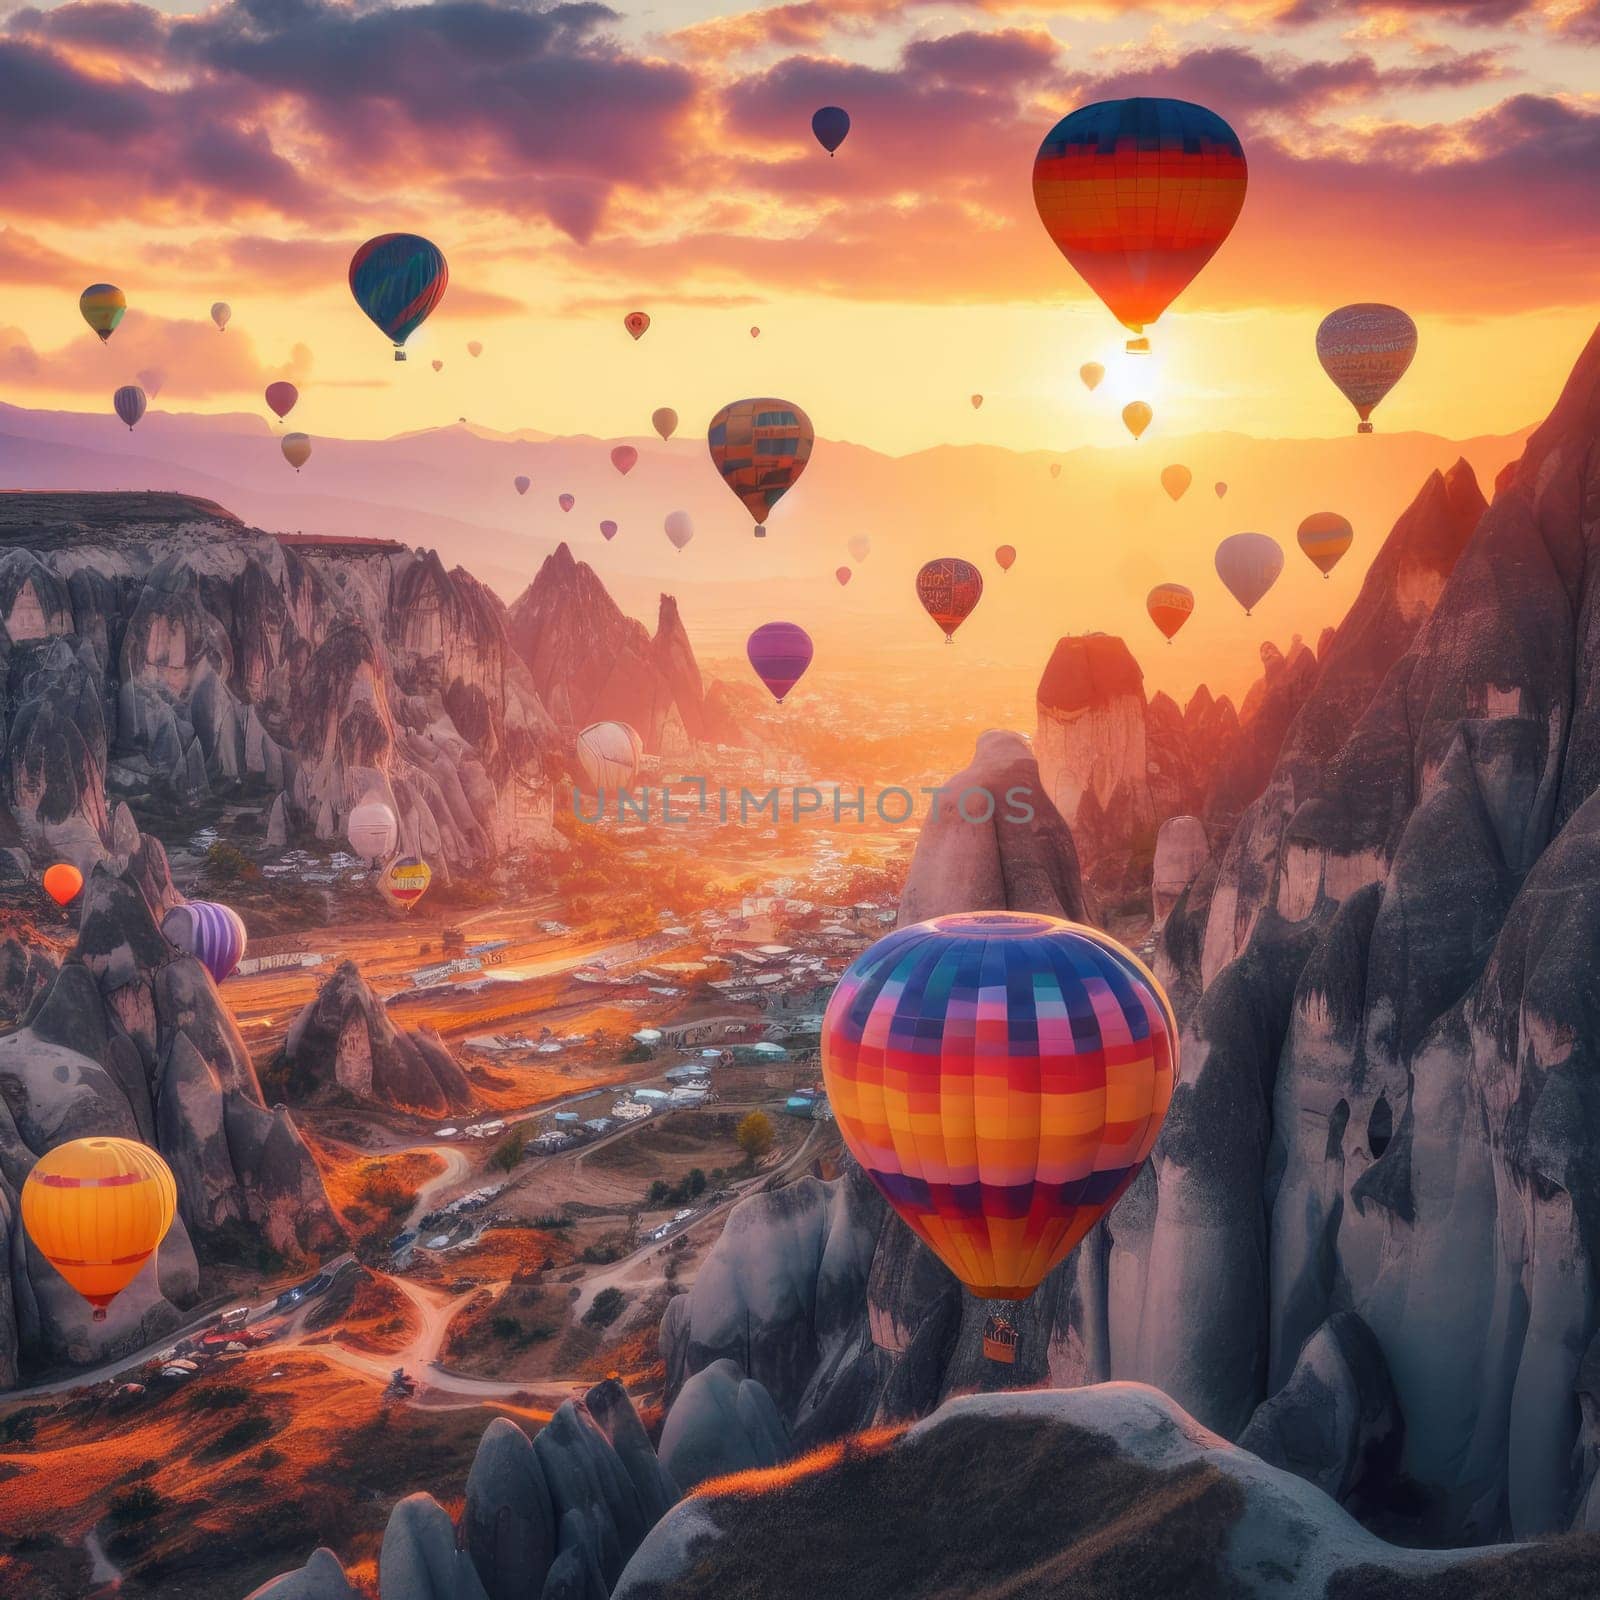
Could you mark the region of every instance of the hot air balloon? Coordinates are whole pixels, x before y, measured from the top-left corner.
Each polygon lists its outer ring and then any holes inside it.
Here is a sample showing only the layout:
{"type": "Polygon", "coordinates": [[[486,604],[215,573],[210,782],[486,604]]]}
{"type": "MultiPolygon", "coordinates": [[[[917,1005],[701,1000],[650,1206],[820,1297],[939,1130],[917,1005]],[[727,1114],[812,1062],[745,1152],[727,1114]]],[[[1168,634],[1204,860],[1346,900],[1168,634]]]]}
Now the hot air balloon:
{"type": "Polygon", "coordinates": [[[858,564],[864,561],[870,553],[871,549],[870,539],[864,535],[857,535],[851,537],[847,543],[847,549],[853,560],[858,564]]]}
{"type": "Polygon", "coordinates": [[[123,319],[127,307],[123,290],[113,285],[101,283],[90,286],[81,293],[79,302],[80,314],[103,343],[107,341],[123,319]]]}
{"type": "Polygon", "coordinates": [[[893,931],[855,958],[832,992],[821,1029],[822,1072],[843,1141],[892,1207],[975,1297],[1008,1300],[1026,1297],[1126,1192],[1150,1153],[1167,1111],[1178,1066],[1178,1027],[1159,983],[1136,957],[1101,931],[1039,913],[981,911],[942,916],[893,931]]]}
{"type": "Polygon", "coordinates": [[[525,475],[517,475],[513,480],[514,487],[519,496],[526,494],[531,486],[531,479],[525,475]]]}
{"type": "Polygon", "coordinates": [[[265,391],[265,399],[268,406],[280,420],[284,419],[295,406],[299,398],[297,386],[286,381],[278,381],[268,385],[265,391]]]}
{"type": "Polygon", "coordinates": [[[302,432],[292,432],[285,435],[280,443],[284,457],[294,468],[297,474],[312,454],[312,443],[310,437],[302,432]]]}
{"type": "Polygon", "coordinates": [[[156,398],[164,386],[166,374],[163,368],[145,368],[138,371],[135,375],[140,386],[145,390],[148,399],[156,398]]]}
{"type": "Polygon", "coordinates": [[[58,905],[64,907],[81,892],[84,881],[81,871],[70,863],[58,862],[46,869],[42,876],[42,884],[45,890],[58,905]]]}
{"type": "Polygon", "coordinates": [[[419,856],[397,856],[377,874],[377,886],[385,898],[392,904],[409,911],[425,893],[431,882],[431,868],[419,856]]]}
{"type": "Polygon", "coordinates": [[[1062,469],[1060,463],[1052,463],[1049,468],[1051,479],[1059,479],[1062,469]]]}
{"type": "Polygon", "coordinates": [[[824,106],[815,112],[811,120],[812,131],[818,142],[832,157],[849,132],[850,120],[848,113],[842,108],[835,106],[824,106]]]}
{"type": "Polygon", "coordinates": [[[677,429],[679,419],[675,409],[668,407],[661,407],[654,411],[651,418],[654,429],[663,440],[669,439],[677,429]]]}
{"type": "Polygon", "coordinates": [[[236,969],[246,950],[246,929],[238,914],[224,904],[206,901],[189,901],[168,911],[161,921],[161,934],[175,947],[198,960],[219,984],[236,969]]]}
{"type": "Polygon", "coordinates": [[[360,309],[393,341],[396,361],[405,361],[404,343],[438,305],[448,285],[448,266],[442,253],[431,241],[410,233],[392,233],[371,238],[356,251],[349,266],[349,284],[360,309]]]}
{"type": "Polygon", "coordinates": [[[853,576],[852,569],[847,566],[836,567],[835,575],[837,583],[842,587],[847,586],[853,576]]]}
{"type": "Polygon", "coordinates": [[[1214,493],[1219,500],[1225,497],[1228,491],[1228,484],[1224,481],[1218,481],[1214,486],[1214,493]]]}
{"type": "Polygon", "coordinates": [[[144,391],[136,385],[125,385],[116,390],[113,399],[114,408],[117,415],[127,426],[130,432],[145,413],[147,401],[144,391]]]}
{"type": "Polygon", "coordinates": [[[563,493],[558,496],[558,503],[561,509],[565,513],[569,513],[573,508],[575,504],[575,497],[570,493],[563,493]]]}
{"type": "Polygon", "coordinates": [[[1316,333],[1317,356],[1327,375],[1355,408],[1359,418],[1358,433],[1371,433],[1370,413],[1402,377],[1414,358],[1418,340],[1416,325],[1404,311],[1381,303],[1364,303],[1345,306],[1325,316],[1316,333]]]}
{"type": "Polygon", "coordinates": [[[1152,620],[1169,642],[1188,620],[1194,610],[1194,597],[1192,591],[1185,586],[1173,583],[1163,583],[1152,589],[1147,598],[1147,610],[1152,620]]]}
{"type": "Polygon", "coordinates": [[[631,783],[643,754],[642,738],[631,725],[620,721],[605,721],[589,725],[578,734],[576,744],[578,756],[592,792],[599,793],[627,788],[631,783]]]}
{"type": "Polygon", "coordinates": [[[392,808],[381,799],[369,798],[353,807],[347,820],[346,835],[353,851],[357,856],[372,862],[383,860],[394,853],[399,837],[398,821],[392,808]]]}
{"type": "Polygon", "coordinates": [[[792,622],[774,621],[759,626],[747,639],[747,654],[754,671],[780,704],[809,667],[813,658],[813,644],[805,630],[792,622]]]}
{"type": "Polygon", "coordinates": [[[484,347],[481,341],[476,340],[472,340],[467,343],[466,347],[470,356],[477,358],[481,356],[484,347]]]}
{"type": "Polygon", "coordinates": [[[444,362],[440,359],[434,358],[431,363],[432,369],[437,373],[443,370],[444,362]]]}
{"type": "Polygon", "coordinates": [[[1282,571],[1284,559],[1281,547],[1271,537],[1255,532],[1242,532],[1223,539],[1215,554],[1215,568],[1224,584],[1249,615],[1253,607],[1271,588],[1282,571]]]}
{"type": "Polygon", "coordinates": [[[600,521],[599,528],[602,535],[608,542],[615,537],[618,531],[618,524],[613,520],[608,519],[600,521]]]}
{"type": "Polygon", "coordinates": [[[1015,562],[1017,553],[1014,546],[1004,544],[996,548],[995,557],[997,563],[1003,571],[1008,571],[1015,562]]]}
{"type": "Polygon", "coordinates": [[[630,445],[620,445],[613,448],[610,453],[611,463],[618,472],[625,476],[632,470],[638,459],[637,448],[630,445]]]}
{"type": "Polygon", "coordinates": [[[46,1152],[29,1170],[21,1192],[22,1222],[33,1244],[64,1280],[93,1307],[93,1321],[105,1321],[110,1302],[141,1272],[167,1234],[177,1209],[176,1182],[165,1161],[153,1148],[134,1140],[97,1135],[69,1141],[46,1152]]]}
{"type": "Polygon", "coordinates": [[[1134,439],[1138,441],[1154,416],[1152,409],[1145,401],[1133,401],[1124,406],[1122,413],[1122,420],[1134,439]]]}
{"type": "Polygon", "coordinates": [[[1160,475],[1161,484],[1171,499],[1175,502],[1181,499],[1186,492],[1192,480],[1191,470],[1179,463],[1164,468],[1160,475]]]}
{"type": "Polygon", "coordinates": [[[692,521],[687,512],[682,510],[675,510],[667,515],[664,521],[664,530],[669,540],[680,553],[694,537],[694,529],[692,521]]]}
{"type": "Polygon", "coordinates": [[[778,500],[799,480],[811,455],[815,435],[807,414],[791,402],[772,398],[749,398],[724,405],[713,418],[708,431],[708,445],[713,462],[725,482],[756,521],[755,536],[765,537],[765,524],[778,500]]]}
{"type": "Polygon", "coordinates": [[[751,339],[759,338],[761,330],[759,326],[752,326],[749,331],[751,339]]]}
{"type": "Polygon", "coordinates": [[[1297,535],[1300,548],[1327,578],[1353,542],[1353,529],[1348,520],[1339,514],[1328,512],[1319,512],[1306,517],[1299,526],[1297,535]]]}
{"type": "Polygon", "coordinates": [[[982,407],[984,398],[982,394],[973,394],[970,398],[972,407],[976,410],[982,407]]]}
{"type": "Polygon", "coordinates": [[[927,563],[920,569],[915,582],[918,599],[945,634],[948,644],[956,630],[976,606],[981,597],[983,586],[981,575],[973,564],[958,558],[939,558],[927,563]]]}
{"type": "Polygon", "coordinates": [[[1100,363],[1090,362],[1080,366],[1080,378],[1084,384],[1091,392],[1095,390],[1103,379],[1105,374],[1105,369],[1100,363]]]}
{"type": "Polygon", "coordinates": [[[210,316],[220,332],[224,332],[231,318],[232,313],[230,304],[220,301],[213,304],[210,309],[210,316]]]}
{"type": "Polygon", "coordinates": [[[1058,122],[1041,144],[1033,171],[1034,198],[1041,220],[1055,245],[1124,326],[1137,336],[1126,343],[1129,353],[1149,350],[1144,332],[1205,265],[1228,236],[1243,205],[1247,183],[1246,159],[1235,133],[1223,119],[1204,107],[1169,98],[1132,98],[1083,106],[1058,122]]]}
{"type": "Polygon", "coordinates": [[[647,331],[651,324],[651,319],[647,313],[640,311],[635,311],[627,314],[623,320],[625,328],[636,342],[647,331]]]}

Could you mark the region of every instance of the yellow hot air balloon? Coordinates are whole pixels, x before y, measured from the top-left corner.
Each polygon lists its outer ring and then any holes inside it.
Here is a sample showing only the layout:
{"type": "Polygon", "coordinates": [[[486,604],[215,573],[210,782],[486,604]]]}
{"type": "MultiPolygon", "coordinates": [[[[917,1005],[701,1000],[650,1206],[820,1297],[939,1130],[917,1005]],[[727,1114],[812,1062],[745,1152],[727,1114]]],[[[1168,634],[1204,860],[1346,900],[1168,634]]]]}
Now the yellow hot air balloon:
{"type": "Polygon", "coordinates": [[[1179,463],[1164,468],[1160,475],[1161,484],[1172,500],[1177,501],[1185,494],[1192,480],[1191,470],[1179,463]]]}
{"type": "Polygon", "coordinates": [[[28,1174],[20,1197],[24,1227],[39,1252],[94,1309],[94,1321],[105,1321],[107,1306],[139,1273],[167,1234],[175,1215],[177,1196],[174,1178],[163,1158],[152,1148],[137,1141],[109,1136],[92,1136],[61,1144],[43,1155],[28,1174]]]}
{"type": "Polygon", "coordinates": [[[1153,409],[1144,401],[1132,401],[1124,407],[1121,414],[1125,425],[1135,440],[1139,439],[1147,428],[1153,417],[1153,409]]]}
{"type": "Polygon", "coordinates": [[[1079,375],[1083,383],[1091,392],[1096,389],[1105,376],[1105,369],[1099,362],[1089,362],[1081,366],[1079,375]]]}
{"type": "Polygon", "coordinates": [[[89,286],[81,294],[79,304],[81,315],[102,342],[106,342],[121,322],[126,310],[126,299],[122,290],[114,285],[101,283],[89,286]]]}
{"type": "Polygon", "coordinates": [[[1348,520],[1337,513],[1319,512],[1306,517],[1299,526],[1297,533],[1299,545],[1308,558],[1316,565],[1326,579],[1353,542],[1353,529],[1348,520]]]}
{"type": "Polygon", "coordinates": [[[312,444],[309,436],[301,432],[291,432],[282,438],[281,447],[285,459],[293,466],[297,473],[310,457],[312,452],[312,444]]]}

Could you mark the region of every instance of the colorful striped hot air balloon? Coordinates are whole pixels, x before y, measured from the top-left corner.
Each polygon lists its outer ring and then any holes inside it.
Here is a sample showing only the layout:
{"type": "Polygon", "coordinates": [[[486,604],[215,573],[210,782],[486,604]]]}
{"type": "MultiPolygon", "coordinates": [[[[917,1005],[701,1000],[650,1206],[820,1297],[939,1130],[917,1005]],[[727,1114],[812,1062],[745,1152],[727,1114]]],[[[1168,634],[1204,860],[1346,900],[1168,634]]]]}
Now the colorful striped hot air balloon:
{"type": "Polygon", "coordinates": [[[729,403],[717,412],[708,429],[708,447],[717,472],[755,520],[755,537],[765,537],[765,524],[778,500],[792,488],[804,471],[812,453],[815,432],[805,412],[791,402],[773,398],[750,398],[729,403]]]}
{"type": "Polygon", "coordinates": [[[927,563],[919,570],[915,582],[917,596],[923,607],[944,632],[947,644],[951,642],[955,631],[978,604],[983,588],[982,576],[973,564],[959,558],[938,558],[927,563]]]}
{"type": "Polygon", "coordinates": [[[677,429],[679,420],[678,415],[674,409],[669,407],[659,407],[652,414],[652,426],[663,440],[669,439],[677,429]]]}
{"type": "Polygon", "coordinates": [[[166,939],[178,949],[200,961],[217,983],[223,982],[235,969],[244,955],[247,941],[244,922],[230,907],[210,901],[189,901],[168,911],[162,919],[161,932],[166,939]]]}
{"type": "Polygon", "coordinates": [[[828,1097],[847,1147],[892,1207],[976,1297],[1025,1298],[1125,1193],[1150,1153],[1167,1111],[1178,1067],[1178,1031],[1173,1011],[1156,979],[1129,951],[1098,930],[1038,913],[983,911],[941,917],[896,930],[869,947],[843,974],[827,1006],[820,1042],[828,1097]]]}
{"type": "Polygon", "coordinates": [[[1136,336],[1126,344],[1130,353],[1149,351],[1144,331],[1197,275],[1228,236],[1243,206],[1248,171],[1240,142],[1225,120],[1203,107],[1175,99],[1131,98],[1082,106],[1058,122],[1041,144],[1032,173],[1037,212],[1053,242],[1120,322],[1136,336]]]}
{"type": "Polygon", "coordinates": [[[1355,408],[1359,419],[1357,433],[1372,433],[1371,412],[1406,372],[1416,353],[1418,336],[1415,324],[1403,310],[1382,303],[1364,303],[1345,306],[1325,316],[1316,333],[1317,356],[1328,376],[1355,408]]]}
{"type": "Polygon", "coordinates": [[[404,343],[438,305],[449,283],[448,265],[441,251],[429,240],[410,233],[392,233],[371,238],[354,253],[349,266],[349,285],[359,307],[393,342],[396,362],[406,360],[404,343]]]}
{"type": "Polygon", "coordinates": [[[1224,539],[1218,546],[1214,560],[1216,571],[1229,591],[1244,608],[1247,616],[1272,587],[1281,573],[1284,561],[1283,551],[1274,539],[1257,532],[1242,532],[1224,539]]]}
{"type": "Polygon", "coordinates": [[[642,311],[635,311],[627,314],[623,319],[625,327],[635,341],[641,338],[651,325],[651,319],[648,314],[642,311]]]}
{"type": "Polygon", "coordinates": [[[415,856],[400,856],[389,862],[377,875],[377,886],[389,903],[408,911],[413,908],[427,890],[431,882],[431,869],[425,861],[415,856]]]}
{"type": "Polygon", "coordinates": [[[611,463],[620,474],[626,476],[637,463],[639,456],[637,448],[630,445],[620,445],[613,448],[610,453],[611,463]]]}
{"type": "Polygon", "coordinates": [[[21,1193],[22,1222],[36,1249],[79,1295],[91,1304],[95,1322],[105,1321],[109,1304],[139,1274],[166,1236],[176,1213],[176,1185],[168,1165],[154,1149],[134,1140],[105,1136],[92,1136],[66,1142],[46,1152],[28,1172],[21,1193]]]}
{"type": "Polygon", "coordinates": [[[101,283],[89,286],[80,294],[79,306],[80,314],[103,343],[107,341],[123,319],[126,309],[126,299],[122,290],[114,285],[101,283]]]}
{"type": "Polygon", "coordinates": [[[1188,620],[1194,610],[1194,597],[1192,591],[1185,586],[1173,583],[1163,583],[1152,589],[1147,597],[1147,610],[1152,620],[1169,642],[1188,620]]]}
{"type": "Polygon", "coordinates": [[[642,738],[631,725],[617,720],[590,724],[578,734],[576,744],[578,756],[592,793],[614,792],[630,786],[643,754],[642,738]]]}
{"type": "Polygon", "coordinates": [[[145,414],[147,402],[144,391],[136,385],[124,385],[115,391],[113,399],[114,409],[117,415],[127,426],[130,432],[145,414]]]}
{"type": "Polygon", "coordinates": [[[813,658],[813,643],[806,631],[792,622],[773,621],[754,629],[747,642],[747,654],[754,671],[780,704],[809,667],[813,658]]]}
{"type": "Polygon", "coordinates": [[[1318,568],[1326,579],[1353,542],[1353,529],[1348,520],[1339,514],[1328,512],[1319,512],[1306,517],[1299,526],[1297,534],[1300,547],[1305,554],[1318,568]]]}
{"type": "Polygon", "coordinates": [[[850,131],[850,118],[847,111],[840,107],[831,105],[819,108],[812,116],[811,123],[813,133],[818,142],[832,157],[850,131]]]}

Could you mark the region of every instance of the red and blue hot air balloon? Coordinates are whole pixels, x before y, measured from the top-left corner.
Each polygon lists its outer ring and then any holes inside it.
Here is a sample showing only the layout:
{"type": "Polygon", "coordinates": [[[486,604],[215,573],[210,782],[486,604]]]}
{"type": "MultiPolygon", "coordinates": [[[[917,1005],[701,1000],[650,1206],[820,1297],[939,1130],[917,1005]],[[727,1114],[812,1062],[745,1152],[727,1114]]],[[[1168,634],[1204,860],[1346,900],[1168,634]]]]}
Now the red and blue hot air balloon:
{"type": "Polygon", "coordinates": [[[178,949],[200,961],[216,982],[221,983],[236,969],[246,950],[246,929],[239,915],[226,905],[205,901],[189,901],[167,912],[161,923],[162,935],[178,949]]]}
{"type": "Polygon", "coordinates": [[[356,251],[349,266],[349,285],[360,308],[394,343],[396,361],[405,361],[404,342],[440,303],[448,284],[448,267],[442,252],[429,240],[410,233],[392,233],[371,238],[356,251]]]}
{"type": "Polygon", "coordinates": [[[732,402],[718,410],[708,429],[708,449],[719,474],[755,520],[755,537],[766,537],[765,524],[775,504],[797,483],[811,456],[815,434],[809,418],[799,406],[778,398],[752,398],[732,402]]]}
{"type": "Polygon", "coordinates": [[[918,572],[915,583],[918,599],[945,634],[947,643],[951,642],[954,632],[977,605],[983,590],[982,576],[974,565],[960,558],[937,558],[926,563],[918,572]]]}
{"type": "Polygon", "coordinates": [[[847,111],[837,106],[824,106],[814,113],[812,119],[812,130],[818,142],[832,157],[850,131],[850,118],[847,111]]]}
{"type": "Polygon", "coordinates": [[[755,672],[780,704],[812,663],[814,649],[812,640],[803,628],[791,622],[773,621],[758,627],[747,640],[747,655],[755,672]]]}

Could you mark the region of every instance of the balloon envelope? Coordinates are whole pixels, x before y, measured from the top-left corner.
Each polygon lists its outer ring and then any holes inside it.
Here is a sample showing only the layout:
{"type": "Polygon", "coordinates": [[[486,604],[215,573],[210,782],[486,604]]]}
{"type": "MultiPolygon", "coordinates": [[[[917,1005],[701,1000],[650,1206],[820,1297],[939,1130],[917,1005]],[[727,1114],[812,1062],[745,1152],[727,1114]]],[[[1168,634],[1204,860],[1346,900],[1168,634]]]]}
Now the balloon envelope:
{"type": "Polygon", "coordinates": [[[996,548],[995,559],[1002,570],[1009,570],[1016,560],[1016,548],[1008,544],[1004,544],[996,548]]]}
{"type": "Polygon", "coordinates": [[[608,542],[613,539],[618,531],[618,524],[613,520],[608,519],[600,521],[599,528],[602,535],[608,542]]]}
{"type": "Polygon", "coordinates": [[[752,326],[749,331],[750,335],[752,339],[759,337],[761,331],[759,326],[752,326]]]}
{"type": "Polygon", "coordinates": [[[1282,548],[1271,537],[1255,532],[1242,532],[1223,539],[1215,554],[1215,568],[1223,583],[1249,614],[1254,606],[1271,588],[1282,571],[1284,560],[1282,548]]]}
{"type": "Polygon", "coordinates": [[[592,723],[578,734],[576,744],[578,756],[592,792],[614,791],[628,787],[632,781],[643,753],[642,738],[630,724],[618,721],[592,723]]]}
{"type": "Polygon", "coordinates": [[[152,399],[158,396],[165,383],[166,373],[162,368],[145,368],[138,371],[135,375],[141,387],[145,390],[148,399],[152,399]]]}
{"type": "Polygon", "coordinates": [[[1300,548],[1326,578],[1353,543],[1353,529],[1348,520],[1339,514],[1319,511],[1305,518],[1298,527],[1297,536],[1300,548]]]}
{"type": "Polygon", "coordinates": [[[242,919],[230,908],[217,902],[189,901],[168,911],[162,919],[161,930],[164,937],[178,949],[200,961],[216,982],[221,983],[235,970],[246,950],[246,931],[242,919]]]}
{"type": "Polygon", "coordinates": [[[1358,432],[1371,433],[1370,413],[1406,372],[1415,354],[1418,340],[1416,325],[1401,309],[1381,303],[1364,303],[1345,306],[1325,316],[1316,333],[1317,356],[1328,376],[1356,409],[1359,419],[1358,432]]]}
{"type": "Polygon", "coordinates": [[[791,622],[773,621],[754,629],[747,642],[747,655],[756,673],[781,705],[788,693],[804,674],[813,659],[813,643],[804,629],[791,622]]]}
{"type": "Polygon", "coordinates": [[[563,493],[558,496],[558,503],[563,512],[570,512],[573,508],[575,504],[575,497],[570,493],[563,493]]]}
{"type": "Polygon", "coordinates": [[[42,883],[45,890],[58,905],[64,907],[81,891],[84,881],[81,871],[72,863],[60,862],[48,867],[42,876],[42,883]]]}
{"type": "Polygon", "coordinates": [[[620,445],[613,448],[610,453],[610,459],[615,469],[624,476],[630,472],[638,460],[638,449],[630,445],[620,445]]]}
{"type": "Polygon", "coordinates": [[[835,572],[836,581],[841,587],[847,586],[853,576],[851,568],[847,566],[839,566],[835,572]]]}
{"type": "Polygon", "coordinates": [[[441,359],[434,358],[431,363],[432,368],[436,373],[442,371],[444,363],[441,359]]]}
{"type": "Polygon", "coordinates": [[[651,320],[647,313],[640,311],[635,311],[627,314],[623,319],[625,328],[636,341],[648,330],[651,320]]]}
{"type": "Polygon", "coordinates": [[[960,558],[939,558],[925,564],[918,572],[915,582],[918,599],[949,639],[978,603],[983,587],[981,575],[974,565],[960,558]]]}
{"type": "Polygon", "coordinates": [[[102,283],[93,285],[85,289],[80,296],[79,305],[80,315],[105,343],[122,320],[126,309],[126,300],[122,290],[116,286],[102,283]]]}
{"type": "Polygon", "coordinates": [[[840,1132],[862,1168],[899,1215],[976,1297],[1018,1299],[1029,1294],[1126,1192],[1151,1152],[1167,1111],[1178,1066],[1178,1028],[1159,983],[1131,953],[1100,931],[1046,915],[982,910],[935,918],[888,933],[850,963],[829,1000],[820,1034],[824,1078],[840,1132]]]}
{"type": "Polygon", "coordinates": [[[973,394],[970,398],[972,406],[976,410],[982,407],[984,398],[982,394],[973,394]]]}
{"type": "Polygon", "coordinates": [[[1219,500],[1225,497],[1228,491],[1228,484],[1223,481],[1219,481],[1214,486],[1214,493],[1219,500]]]}
{"type": "Polygon", "coordinates": [[[805,412],[791,402],[772,398],[750,398],[729,403],[718,411],[708,428],[708,446],[713,463],[724,481],[756,521],[759,532],[779,500],[799,480],[811,456],[815,433],[805,412]]]}
{"type": "Polygon", "coordinates": [[[299,398],[297,386],[286,381],[278,381],[268,385],[265,391],[265,399],[268,406],[280,420],[286,417],[296,404],[299,398]]]}
{"type": "Polygon", "coordinates": [[[28,1172],[21,1193],[22,1222],[35,1247],[75,1291],[94,1307],[94,1321],[105,1320],[107,1306],[142,1270],[169,1230],[176,1212],[176,1180],[162,1157],[151,1147],[135,1140],[93,1135],[63,1143],[46,1152],[28,1172]]]}
{"type": "Polygon", "coordinates": [[[1163,583],[1152,589],[1147,598],[1147,610],[1152,620],[1169,642],[1190,618],[1194,608],[1193,592],[1185,586],[1173,583],[1163,583]]]}
{"type": "Polygon", "coordinates": [[[691,519],[686,511],[677,510],[668,514],[664,521],[664,530],[669,541],[681,552],[694,536],[694,527],[691,519]]]}
{"type": "Polygon", "coordinates": [[[1180,464],[1174,464],[1163,469],[1160,476],[1163,487],[1173,501],[1180,501],[1193,479],[1189,468],[1180,464]]]}
{"type": "Polygon", "coordinates": [[[351,811],[347,822],[346,835],[355,855],[374,862],[387,858],[394,852],[398,841],[398,821],[392,808],[383,800],[369,799],[358,803],[351,811]]]}
{"type": "MultiPolygon", "coordinates": [[[[1034,198],[1042,223],[1060,251],[1124,326],[1139,336],[1203,268],[1230,233],[1246,197],[1247,169],[1243,150],[1231,127],[1211,110],[1182,100],[1132,97],[1083,106],[1060,120],[1040,145],[1033,172],[1034,198]]],[[[1148,349],[1146,339],[1129,340],[1129,350],[1148,349]]]]}
{"type": "Polygon", "coordinates": [[[312,444],[309,436],[301,432],[293,432],[284,436],[281,445],[282,454],[292,467],[298,472],[310,457],[312,452],[312,444]]]}
{"type": "Polygon", "coordinates": [[[220,332],[225,330],[231,318],[231,306],[224,302],[214,302],[210,309],[210,315],[220,332]]]}
{"type": "Polygon", "coordinates": [[[391,233],[371,238],[353,254],[348,273],[351,290],[360,308],[395,344],[395,360],[405,360],[404,343],[438,305],[448,285],[448,267],[442,252],[429,240],[410,233],[391,233]]]}
{"type": "Polygon", "coordinates": [[[115,412],[131,431],[145,413],[147,403],[144,391],[136,385],[125,385],[116,390],[113,399],[115,412]]]}
{"type": "Polygon", "coordinates": [[[1105,370],[1102,364],[1091,362],[1080,366],[1080,377],[1085,385],[1091,392],[1096,389],[1105,376],[1105,370]]]}
{"type": "Polygon", "coordinates": [[[1153,409],[1144,401],[1132,401],[1122,409],[1122,418],[1125,425],[1135,440],[1139,439],[1147,428],[1153,417],[1153,409]]]}
{"type": "Polygon", "coordinates": [[[870,553],[871,547],[870,539],[862,534],[851,537],[847,543],[847,549],[853,560],[858,564],[864,561],[870,553]]]}
{"type": "Polygon", "coordinates": [[[832,156],[850,131],[850,117],[843,108],[835,106],[825,106],[815,111],[811,120],[812,131],[819,144],[832,156]]]}
{"type": "Polygon", "coordinates": [[[1052,463],[1049,468],[1051,479],[1058,479],[1061,473],[1061,465],[1058,463],[1052,463]]]}
{"type": "Polygon", "coordinates": [[[531,479],[525,475],[517,475],[513,481],[516,492],[520,495],[525,495],[531,486],[531,479]]]}
{"type": "Polygon", "coordinates": [[[471,340],[466,345],[469,354],[474,358],[480,357],[484,348],[481,341],[471,340]]]}
{"type": "Polygon", "coordinates": [[[668,407],[660,407],[652,413],[652,425],[663,440],[669,439],[677,428],[679,419],[675,409],[668,407]]]}
{"type": "Polygon", "coordinates": [[[377,883],[380,891],[390,903],[407,910],[411,909],[427,890],[431,882],[431,867],[417,856],[400,856],[389,862],[378,874],[377,883]]]}

